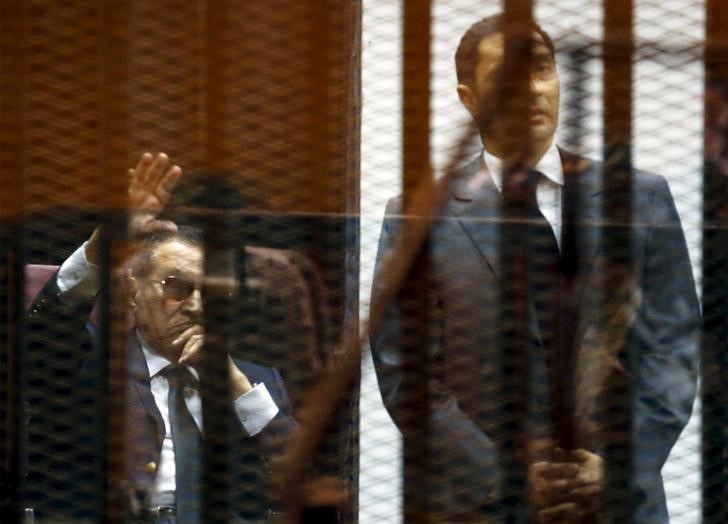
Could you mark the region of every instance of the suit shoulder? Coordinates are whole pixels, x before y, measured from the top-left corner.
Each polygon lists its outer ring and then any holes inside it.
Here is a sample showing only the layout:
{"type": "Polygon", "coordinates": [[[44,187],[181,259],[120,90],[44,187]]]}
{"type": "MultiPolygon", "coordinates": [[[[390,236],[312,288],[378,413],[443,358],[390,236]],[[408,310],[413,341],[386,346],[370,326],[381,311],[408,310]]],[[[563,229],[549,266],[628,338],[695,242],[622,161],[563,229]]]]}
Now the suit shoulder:
{"type": "MultiPolygon", "coordinates": [[[[637,168],[633,168],[632,173],[632,185],[634,193],[637,197],[652,200],[656,193],[669,193],[669,185],[664,176],[652,172],[637,168]]],[[[570,166],[578,165],[582,167],[575,170],[578,172],[587,172],[596,173],[595,183],[599,183],[598,181],[604,168],[604,162],[591,159],[566,152],[561,152],[571,164],[566,163],[565,165],[570,166]]],[[[604,186],[609,187],[608,182],[604,186]]]]}
{"type": "Polygon", "coordinates": [[[633,172],[633,184],[636,190],[654,191],[668,186],[668,184],[664,176],[639,169],[635,169],[633,172]]]}
{"type": "MultiPolygon", "coordinates": [[[[448,175],[447,174],[439,178],[435,181],[436,191],[441,192],[449,190],[450,186],[459,180],[469,178],[480,169],[482,156],[478,155],[467,163],[448,175]]],[[[388,200],[385,210],[385,217],[395,217],[401,214],[403,209],[403,196],[400,194],[388,200]]]]}
{"type": "Polygon", "coordinates": [[[389,199],[385,207],[385,216],[388,217],[401,214],[402,208],[402,203],[403,199],[401,194],[389,199]]]}
{"type": "Polygon", "coordinates": [[[668,209],[674,207],[674,203],[668,182],[664,176],[646,171],[635,169],[633,173],[633,190],[635,195],[636,207],[637,211],[657,208],[662,209],[668,209]]]}

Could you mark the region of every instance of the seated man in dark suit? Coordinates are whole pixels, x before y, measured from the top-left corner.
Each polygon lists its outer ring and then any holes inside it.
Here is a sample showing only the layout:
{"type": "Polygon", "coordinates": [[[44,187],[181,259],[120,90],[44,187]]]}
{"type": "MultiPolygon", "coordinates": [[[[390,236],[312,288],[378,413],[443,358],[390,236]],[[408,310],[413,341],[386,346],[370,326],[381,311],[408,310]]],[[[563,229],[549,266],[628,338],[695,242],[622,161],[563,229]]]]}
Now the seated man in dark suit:
{"type": "MultiPolygon", "coordinates": [[[[181,172],[177,166],[170,166],[166,155],[144,155],[130,177],[130,236],[143,239],[143,245],[133,256],[128,274],[129,300],[135,325],[127,337],[126,371],[126,433],[124,441],[126,472],[122,485],[107,488],[107,493],[116,489],[130,515],[150,521],[189,523],[200,522],[200,468],[202,413],[198,372],[205,339],[201,286],[205,277],[202,236],[198,230],[156,218],[181,172]]],[[[104,507],[103,475],[98,465],[103,463],[104,436],[97,425],[106,406],[103,400],[107,385],[102,382],[104,363],[95,326],[86,323],[98,291],[99,230],[65,261],[58,273],[47,283],[30,309],[26,360],[29,379],[26,387],[31,414],[28,435],[28,506],[37,508],[43,516],[97,521],[104,507]]],[[[229,498],[233,521],[246,522],[264,520],[272,515],[270,464],[293,424],[287,393],[278,370],[227,357],[224,372],[229,373],[232,435],[225,462],[233,474],[229,498]]],[[[231,256],[229,278],[222,277],[220,284],[235,292],[236,280],[231,256]]]]}

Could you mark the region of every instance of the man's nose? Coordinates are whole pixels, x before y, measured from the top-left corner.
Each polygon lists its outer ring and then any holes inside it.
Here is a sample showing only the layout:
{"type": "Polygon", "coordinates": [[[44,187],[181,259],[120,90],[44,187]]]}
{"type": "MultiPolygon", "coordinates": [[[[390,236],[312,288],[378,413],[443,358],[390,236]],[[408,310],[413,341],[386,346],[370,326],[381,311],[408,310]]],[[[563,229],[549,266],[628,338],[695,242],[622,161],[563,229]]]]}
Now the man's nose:
{"type": "Polygon", "coordinates": [[[543,93],[545,85],[545,82],[532,74],[530,77],[530,83],[529,85],[531,97],[537,96],[543,93]]]}
{"type": "Polygon", "coordinates": [[[195,288],[191,295],[184,301],[183,308],[186,311],[192,313],[202,313],[203,309],[202,294],[200,288],[195,288]]]}

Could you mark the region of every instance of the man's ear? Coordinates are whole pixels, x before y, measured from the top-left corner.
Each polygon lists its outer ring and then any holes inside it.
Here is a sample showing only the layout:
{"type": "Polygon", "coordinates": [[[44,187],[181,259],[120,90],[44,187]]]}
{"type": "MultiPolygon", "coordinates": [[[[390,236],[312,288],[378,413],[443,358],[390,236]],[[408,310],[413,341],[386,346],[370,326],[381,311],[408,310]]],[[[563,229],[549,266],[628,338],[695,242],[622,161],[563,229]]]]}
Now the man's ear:
{"type": "Polygon", "coordinates": [[[128,294],[128,301],[130,306],[132,310],[136,309],[136,295],[138,291],[139,287],[139,283],[137,279],[133,276],[131,271],[129,268],[127,271],[127,278],[126,278],[128,294]]]}
{"type": "Polygon", "coordinates": [[[472,89],[468,86],[464,84],[458,84],[457,89],[458,96],[461,102],[469,112],[473,118],[477,119],[478,115],[478,101],[476,96],[472,89]]]}

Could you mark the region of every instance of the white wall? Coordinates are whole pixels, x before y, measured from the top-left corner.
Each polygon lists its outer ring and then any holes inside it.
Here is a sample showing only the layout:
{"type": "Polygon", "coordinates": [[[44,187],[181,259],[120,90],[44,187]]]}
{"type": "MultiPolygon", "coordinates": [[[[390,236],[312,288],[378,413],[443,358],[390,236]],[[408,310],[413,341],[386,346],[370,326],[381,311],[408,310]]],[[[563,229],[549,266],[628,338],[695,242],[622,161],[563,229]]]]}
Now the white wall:
{"type": "MultiPolygon", "coordinates": [[[[702,98],[703,72],[699,45],[704,38],[703,0],[636,0],[636,36],[643,41],[654,41],[666,49],[649,60],[637,61],[635,71],[634,155],[637,167],[662,174],[668,179],[685,229],[697,278],[700,259],[700,227],[702,144],[702,98]],[[694,45],[692,53],[676,53],[674,49],[694,45]]],[[[377,243],[385,202],[401,190],[401,0],[364,0],[363,25],[363,86],[361,208],[361,315],[366,318],[377,243]]],[[[401,439],[383,407],[369,358],[363,361],[361,406],[360,515],[362,524],[401,522],[401,439]]],[[[432,82],[432,162],[438,169],[446,164],[468,116],[456,98],[453,55],[461,35],[476,20],[500,10],[501,2],[494,0],[433,0],[432,82]]],[[[674,523],[698,523],[700,519],[699,416],[696,412],[664,469],[670,514],[674,523]]],[[[599,0],[542,0],[537,3],[536,18],[561,48],[602,39],[602,8],[599,0]]],[[[583,90],[588,96],[583,101],[588,117],[582,124],[586,132],[581,144],[588,155],[599,159],[601,148],[601,63],[594,61],[588,65],[589,80],[583,90]]],[[[570,71],[562,54],[558,58],[562,84],[562,115],[568,115],[570,71]]]]}

